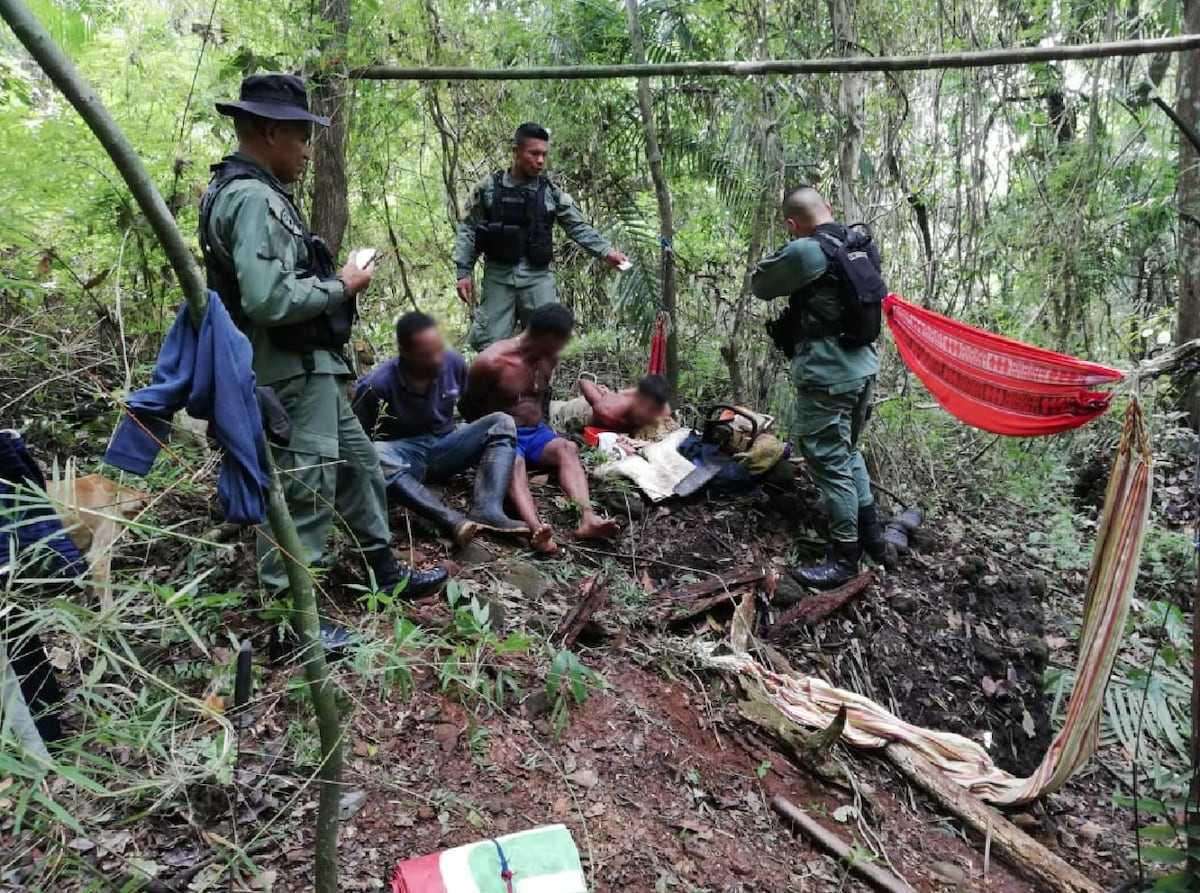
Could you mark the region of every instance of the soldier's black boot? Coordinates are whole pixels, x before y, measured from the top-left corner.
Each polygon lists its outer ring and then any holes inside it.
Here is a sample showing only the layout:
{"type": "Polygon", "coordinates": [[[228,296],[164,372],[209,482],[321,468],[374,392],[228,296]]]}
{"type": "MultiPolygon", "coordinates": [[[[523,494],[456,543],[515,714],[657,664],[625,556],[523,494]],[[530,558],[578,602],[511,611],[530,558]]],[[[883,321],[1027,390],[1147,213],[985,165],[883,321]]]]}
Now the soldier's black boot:
{"type": "Polygon", "coordinates": [[[885,538],[883,529],[878,520],[876,505],[859,509],[858,518],[859,544],[875,563],[890,569],[898,564],[897,548],[885,538]]]}
{"type": "Polygon", "coordinates": [[[449,576],[445,568],[440,566],[424,571],[413,570],[398,562],[390,548],[385,547],[363,552],[364,561],[374,578],[374,585],[379,592],[392,593],[402,586],[398,594],[405,599],[415,599],[436,593],[443,587],[449,576]]]}
{"type": "Polygon", "coordinates": [[[504,510],[504,503],[511,481],[516,448],[509,442],[500,441],[490,443],[481,457],[476,472],[473,496],[467,519],[482,528],[506,534],[526,534],[530,532],[527,524],[507,516],[504,510]]]}
{"type": "Polygon", "coordinates": [[[847,543],[834,541],[825,562],[812,567],[798,567],[791,569],[792,576],[803,585],[824,590],[837,588],[851,581],[858,573],[862,555],[862,549],[857,542],[847,543]]]}
{"type": "Polygon", "coordinates": [[[478,531],[479,525],[447,506],[430,492],[424,485],[411,475],[403,474],[390,484],[387,490],[389,497],[399,504],[411,509],[424,518],[434,523],[445,533],[454,537],[457,544],[461,546],[470,540],[478,531]]]}

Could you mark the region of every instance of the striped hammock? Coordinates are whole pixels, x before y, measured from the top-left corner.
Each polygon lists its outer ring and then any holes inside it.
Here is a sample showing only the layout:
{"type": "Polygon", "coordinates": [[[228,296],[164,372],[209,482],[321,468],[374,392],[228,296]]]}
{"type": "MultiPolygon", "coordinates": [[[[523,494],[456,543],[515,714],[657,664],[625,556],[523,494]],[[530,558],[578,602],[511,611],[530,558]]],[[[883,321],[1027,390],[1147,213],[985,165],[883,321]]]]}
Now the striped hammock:
{"type": "Polygon", "coordinates": [[[797,725],[818,728],[829,728],[843,705],[848,709],[842,740],[858,747],[877,748],[899,741],[921,753],[962,786],[983,799],[999,804],[1020,804],[1056,790],[1094,753],[1105,688],[1115,662],[1130,604],[1151,503],[1152,463],[1142,409],[1136,400],[1131,400],[1125,416],[1123,437],[1110,478],[1084,600],[1076,680],[1061,730],[1056,735],[1035,774],[1019,779],[997,768],[985,748],[964,736],[923,729],[904,722],[883,707],[855,693],[835,688],[819,678],[775,674],[750,655],[748,624],[735,618],[732,654],[718,654],[716,647],[706,646],[705,659],[710,665],[739,674],[744,685],[754,688],[797,725]]]}
{"type": "Polygon", "coordinates": [[[968,425],[1000,435],[1031,436],[1059,433],[1082,425],[1107,411],[1113,394],[1092,388],[1124,378],[1120,371],[1008,339],[929,311],[891,294],[884,299],[883,310],[904,363],[913,371],[944,409],[968,425]]]}

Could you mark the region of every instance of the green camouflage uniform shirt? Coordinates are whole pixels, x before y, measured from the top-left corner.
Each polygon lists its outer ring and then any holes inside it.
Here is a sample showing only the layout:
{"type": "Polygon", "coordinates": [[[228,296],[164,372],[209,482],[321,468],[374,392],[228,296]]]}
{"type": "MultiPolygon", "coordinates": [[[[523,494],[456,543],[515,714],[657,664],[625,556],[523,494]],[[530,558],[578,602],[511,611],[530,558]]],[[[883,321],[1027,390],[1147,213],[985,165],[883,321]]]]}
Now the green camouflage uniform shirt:
{"type": "MultiPolygon", "coordinates": [[[[832,386],[863,379],[878,373],[879,367],[875,345],[848,349],[839,344],[837,335],[806,340],[797,346],[797,353],[792,362],[792,378],[797,386],[832,386]]],[[[817,241],[811,238],[798,238],[759,262],[752,275],[751,283],[754,294],[761,299],[768,300],[791,295],[822,278],[827,270],[827,258],[817,241]]],[[[842,312],[842,299],[835,281],[817,287],[804,307],[805,319],[825,324],[838,320],[842,312]]]]}
{"type": "MultiPolygon", "coordinates": [[[[217,196],[211,212],[210,239],[217,258],[236,271],[244,310],[252,325],[249,334],[254,353],[253,367],[259,384],[267,386],[305,373],[301,352],[281,350],[272,343],[265,328],[310,320],[346,301],[345,287],[341,280],[297,276],[296,269],[304,268],[310,259],[295,205],[269,185],[254,179],[243,179],[227,184],[217,196]]],[[[315,373],[349,376],[351,372],[342,356],[335,351],[320,349],[314,351],[315,373]]],[[[261,165],[242,153],[230,157],[261,169],[261,165]]],[[[279,184],[284,193],[291,191],[279,184]]]]}

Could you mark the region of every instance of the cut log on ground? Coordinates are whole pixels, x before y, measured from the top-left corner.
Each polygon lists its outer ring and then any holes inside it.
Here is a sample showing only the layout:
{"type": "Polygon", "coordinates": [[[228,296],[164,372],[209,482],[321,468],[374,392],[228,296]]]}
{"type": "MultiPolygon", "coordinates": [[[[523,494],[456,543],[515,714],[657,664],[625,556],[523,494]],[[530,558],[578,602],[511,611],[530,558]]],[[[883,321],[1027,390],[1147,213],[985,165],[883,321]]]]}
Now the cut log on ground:
{"type": "Polygon", "coordinates": [[[824,619],[843,607],[846,603],[866,590],[873,580],[871,571],[864,571],[848,583],[834,590],[817,594],[803,599],[780,615],[764,636],[769,640],[777,640],[787,635],[788,631],[797,625],[812,624],[824,619]]]}
{"type": "Polygon", "coordinates": [[[804,731],[791,722],[755,688],[746,688],[747,700],[739,702],[738,711],[742,717],[766,732],[782,746],[798,766],[826,782],[853,789],[853,781],[842,764],[830,758],[831,748],[839,741],[845,726],[847,712],[844,705],[826,730],[804,731]]]}
{"type": "Polygon", "coordinates": [[[725,575],[696,582],[670,592],[666,596],[666,603],[658,620],[659,625],[672,625],[686,622],[709,611],[714,607],[734,600],[743,587],[761,582],[766,575],[763,569],[750,566],[743,566],[731,569],[725,575]]]}
{"type": "Polygon", "coordinates": [[[579,597],[574,606],[564,617],[552,635],[550,640],[565,650],[572,648],[596,611],[605,605],[608,599],[607,577],[601,571],[584,580],[580,587],[579,597]]]}
{"type": "Polygon", "coordinates": [[[772,806],[776,812],[792,823],[822,849],[834,856],[851,871],[885,893],[915,893],[914,889],[894,873],[870,861],[855,857],[850,845],[818,823],[803,810],[782,796],[777,795],[772,800],[772,806]]]}
{"type": "Polygon", "coordinates": [[[1102,893],[1102,888],[963,788],[948,778],[928,760],[906,745],[894,743],[886,747],[886,754],[908,779],[927,793],[941,806],[949,811],[981,836],[990,839],[992,848],[1008,863],[1039,882],[1039,889],[1067,893],[1102,893]]]}

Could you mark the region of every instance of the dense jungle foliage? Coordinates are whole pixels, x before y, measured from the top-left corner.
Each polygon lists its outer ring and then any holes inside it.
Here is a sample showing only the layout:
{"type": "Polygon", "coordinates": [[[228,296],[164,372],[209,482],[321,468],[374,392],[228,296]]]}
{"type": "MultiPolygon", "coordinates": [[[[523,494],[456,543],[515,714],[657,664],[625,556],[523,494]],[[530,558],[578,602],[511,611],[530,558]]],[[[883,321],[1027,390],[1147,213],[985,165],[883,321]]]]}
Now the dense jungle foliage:
{"type": "MultiPolygon", "coordinates": [[[[804,77],[664,78],[651,82],[657,134],[674,207],[680,406],[688,422],[701,407],[730,398],[789,419],[791,383],[762,326],[775,311],[750,295],[748,269],[786,237],[777,209],[783,186],[804,181],[820,186],[843,219],[869,222],[883,247],[887,282],[909,301],[1008,336],[1127,370],[1200,332],[1200,253],[1190,246],[1200,209],[1195,155],[1165,109],[1194,126],[1200,115],[1179,89],[1200,90],[1200,60],[1168,55],[965,70],[804,77]]],[[[635,262],[620,275],[559,238],[558,289],[581,323],[568,365],[619,385],[643,371],[661,301],[662,240],[633,80],[412,82],[341,78],[367,64],[505,66],[623,63],[632,54],[626,9],[614,0],[251,2],[247,0],[38,0],[30,4],[124,127],[188,237],[196,232],[198,196],[234,134],[212,103],[235,96],[242,76],[261,70],[296,70],[341,101],[347,126],[348,228],[336,245],[379,247],[383,260],[364,309],[359,361],[390,354],[395,316],[415,307],[433,314],[462,349],[470,313],[454,293],[453,238],[471,187],[506,161],[514,126],[538,120],[552,132],[550,169],[600,229],[635,262]]],[[[124,395],[145,382],[182,297],[164,255],[101,146],[6,30],[0,28],[0,427],[22,428],[43,459],[96,468],[124,395]]],[[[640,10],[649,61],[796,59],[833,55],[902,55],[1157,37],[1195,30],[1200,1],[825,0],[645,0],[640,10]]],[[[1001,556],[1009,549],[1075,585],[1086,571],[1095,504],[1076,498],[1098,466],[1101,477],[1121,431],[1118,410],[1077,433],[1045,441],[1000,439],[964,428],[939,410],[905,368],[887,336],[868,453],[880,482],[900,499],[979,527],[1001,556]]],[[[1171,863],[1190,742],[1189,678],[1195,442],[1174,387],[1150,382],[1145,394],[1164,475],[1130,629],[1133,642],[1118,671],[1104,729],[1129,758],[1112,772],[1111,792],[1173,822],[1159,857],[1171,863]]],[[[186,737],[178,730],[204,713],[199,702],[152,720],[155,698],[109,690],[87,704],[101,727],[133,711],[129,728],[88,738],[106,752],[39,789],[44,779],[0,757],[0,799],[6,776],[30,781],[23,801],[51,844],[104,824],[103,810],[74,816],[53,797],[70,787],[81,800],[130,795],[152,808],[208,777],[230,773],[227,737],[186,737]],[[153,754],[136,769],[121,766],[113,750],[153,754]]],[[[144,658],[122,643],[142,623],[119,611],[106,618],[44,607],[43,620],[129,673],[144,658]]],[[[146,627],[164,633],[190,611],[228,606],[236,595],[206,595],[182,582],[174,596],[130,577],[118,606],[155,605],[146,627]]],[[[187,446],[156,468],[151,484],[187,493],[209,486],[211,461],[187,446]]],[[[469,637],[444,646],[464,668],[481,644],[469,637]]],[[[98,883],[64,856],[66,890],[98,883]]],[[[136,531],[147,555],[171,524],[136,531]]],[[[369,683],[391,687],[408,669],[397,663],[369,683]]],[[[137,671],[172,693],[180,682],[148,668],[137,671]]],[[[1047,681],[1058,698],[1072,680],[1060,673],[1047,681]]],[[[187,634],[209,639],[211,617],[187,634]]]]}

